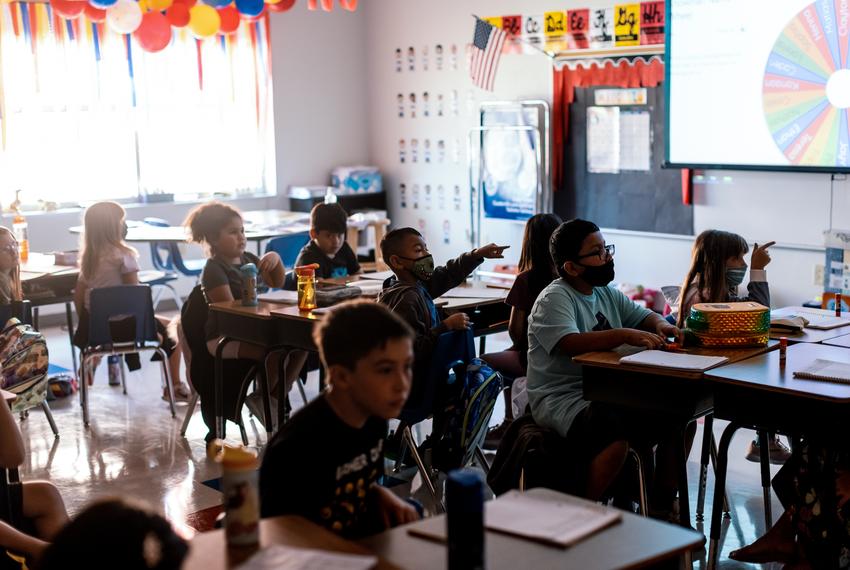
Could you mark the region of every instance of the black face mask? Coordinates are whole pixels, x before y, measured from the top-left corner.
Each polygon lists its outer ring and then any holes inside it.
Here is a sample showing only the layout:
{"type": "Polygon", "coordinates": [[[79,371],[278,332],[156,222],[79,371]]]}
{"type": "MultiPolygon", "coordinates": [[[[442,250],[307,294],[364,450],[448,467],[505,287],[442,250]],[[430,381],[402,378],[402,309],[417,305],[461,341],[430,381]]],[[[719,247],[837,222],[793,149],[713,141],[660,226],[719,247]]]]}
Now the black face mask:
{"type": "Polygon", "coordinates": [[[615,278],[614,263],[612,258],[606,263],[599,266],[590,266],[578,263],[585,271],[580,275],[581,279],[593,287],[603,287],[608,285],[615,278]]]}

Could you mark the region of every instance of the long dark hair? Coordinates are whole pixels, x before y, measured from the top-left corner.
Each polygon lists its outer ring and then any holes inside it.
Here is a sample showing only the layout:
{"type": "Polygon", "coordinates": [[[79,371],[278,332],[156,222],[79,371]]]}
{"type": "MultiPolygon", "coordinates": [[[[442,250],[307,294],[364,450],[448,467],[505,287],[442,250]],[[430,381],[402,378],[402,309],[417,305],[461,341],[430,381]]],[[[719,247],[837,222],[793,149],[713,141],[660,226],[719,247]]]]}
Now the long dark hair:
{"type": "Polygon", "coordinates": [[[745,239],[738,234],[717,230],[706,230],[697,237],[693,247],[691,265],[682,286],[679,299],[679,314],[677,320],[677,326],[682,327],[688,315],[683,309],[683,304],[687,296],[690,287],[695,287],[704,302],[725,302],[729,296],[729,288],[726,282],[726,263],[729,258],[741,256],[749,251],[749,247],[745,239]]]}
{"type": "Polygon", "coordinates": [[[537,214],[529,218],[526,223],[518,267],[519,272],[531,271],[530,281],[542,284],[544,286],[553,280],[557,275],[549,246],[550,238],[555,230],[562,222],[561,218],[555,214],[550,213],[546,214],[537,214]]]}

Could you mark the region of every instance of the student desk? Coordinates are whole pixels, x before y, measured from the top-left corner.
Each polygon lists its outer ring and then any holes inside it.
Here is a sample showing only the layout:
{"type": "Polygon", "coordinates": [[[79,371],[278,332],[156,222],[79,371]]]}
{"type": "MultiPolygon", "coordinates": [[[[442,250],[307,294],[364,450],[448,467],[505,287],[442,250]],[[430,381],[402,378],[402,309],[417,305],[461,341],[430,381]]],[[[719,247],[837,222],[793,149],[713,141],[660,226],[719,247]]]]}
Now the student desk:
{"type": "MultiPolygon", "coordinates": [[[[524,568],[533,569],[555,568],[588,570],[618,568],[641,568],[683,556],[695,547],[699,547],[705,538],[699,533],[650,519],[623,512],[622,521],[591,536],[568,548],[561,548],[486,530],[485,543],[485,567],[495,570],[524,568]]],[[[386,531],[358,542],[377,555],[400,567],[411,570],[433,570],[447,568],[447,549],[446,544],[409,535],[408,529],[420,526],[445,526],[445,514],[386,531]]]]}
{"type": "MultiPolygon", "coordinates": [[[[806,328],[801,334],[771,333],[771,338],[777,339],[784,335],[788,340],[789,344],[804,343],[820,343],[841,336],[850,334],[850,320],[847,325],[827,330],[810,329],[806,328]]],[[[834,316],[834,311],[830,311],[810,308],[806,308],[799,306],[792,306],[778,309],[771,312],[772,315],[777,316],[792,314],[798,314],[813,313],[829,317],[834,316]]],[[[850,314],[844,316],[850,318],[850,314]]]]}
{"type": "MultiPolygon", "coordinates": [[[[676,450],[679,473],[678,477],[680,521],[683,526],[690,526],[690,516],[687,477],[687,454],[684,443],[687,426],[694,420],[705,415],[704,433],[711,435],[713,422],[713,400],[711,390],[702,380],[704,372],[688,371],[622,364],[618,361],[622,355],[615,351],[591,352],[572,359],[582,366],[584,399],[591,401],[596,401],[670,416],[678,424],[676,441],[684,442],[676,450]]],[[[765,352],[779,344],[773,341],[767,347],[747,348],[687,348],[687,354],[728,357],[727,363],[740,361],[765,352]]],[[[699,492],[697,506],[697,519],[702,517],[709,454],[711,450],[711,437],[703,437],[699,492]]]]}
{"type": "MultiPolygon", "coordinates": [[[[210,304],[210,310],[216,311],[219,333],[222,337],[216,350],[215,384],[216,436],[224,434],[222,352],[227,344],[236,341],[252,343],[263,348],[266,352],[299,350],[317,351],[312,339],[314,323],[321,318],[321,314],[299,311],[297,306],[274,303],[260,302],[256,307],[245,307],[238,300],[210,304]]],[[[478,337],[504,331],[505,314],[508,308],[500,298],[450,298],[444,307],[448,312],[463,311],[469,313],[474,323],[474,332],[478,337]]],[[[279,426],[285,412],[284,406],[279,406],[279,426]]],[[[267,432],[271,435],[271,422],[267,422],[267,432]]],[[[281,381],[278,386],[283,389],[285,384],[281,381]]],[[[285,394],[281,394],[279,401],[283,401],[285,394]]]]}
{"type": "Polygon", "coordinates": [[[841,347],[850,348],[850,334],[845,335],[833,338],[823,341],[823,344],[833,346],[837,346],[841,347]]]}
{"type": "MultiPolygon", "coordinates": [[[[299,548],[317,549],[341,553],[367,555],[373,554],[362,546],[344,539],[306,519],[292,515],[263,519],[260,523],[260,547],[267,547],[277,545],[299,548]]],[[[190,543],[190,550],[182,566],[182,570],[222,570],[235,567],[244,562],[255,553],[252,549],[241,548],[227,549],[224,529],[196,534],[190,543]]],[[[387,570],[397,568],[379,557],[376,569],[387,570]]]]}
{"type": "MultiPolygon", "coordinates": [[[[786,366],[780,367],[778,350],[706,372],[705,379],[714,394],[714,413],[716,417],[731,421],[722,434],[719,446],[712,520],[711,525],[708,568],[716,567],[720,532],[719,512],[725,488],[728,449],[733,435],[739,428],[749,427],[766,432],[780,432],[797,436],[811,433],[815,430],[826,433],[847,430],[850,419],[850,385],[793,378],[793,372],[805,368],[818,358],[850,363],[850,351],[846,348],[806,343],[788,347],[786,366]]],[[[769,516],[769,501],[766,507],[769,516]]]]}
{"type": "Polygon", "coordinates": [[[64,304],[74,370],[72,374],[76,375],[77,365],[76,354],[73,343],[74,329],[72,309],[73,293],[80,270],[74,266],[67,266],[55,265],[53,256],[34,252],[30,252],[27,262],[22,263],[20,267],[20,275],[24,299],[30,301],[33,311],[33,327],[38,330],[38,307],[55,304],[64,304]]]}

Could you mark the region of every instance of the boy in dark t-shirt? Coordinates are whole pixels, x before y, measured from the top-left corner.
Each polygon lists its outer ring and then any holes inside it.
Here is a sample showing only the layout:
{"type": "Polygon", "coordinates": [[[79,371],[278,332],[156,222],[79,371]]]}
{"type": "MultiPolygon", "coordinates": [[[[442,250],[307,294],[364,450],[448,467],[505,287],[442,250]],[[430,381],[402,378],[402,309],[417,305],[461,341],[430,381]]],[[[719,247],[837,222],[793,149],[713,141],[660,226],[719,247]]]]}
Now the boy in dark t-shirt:
{"type": "Polygon", "coordinates": [[[354,252],[345,240],[347,227],[347,215],[344,209],[337,203],[329,204],[321,203],[313,207],[311,214],[310,242],[302,248],[296,260],[295,266],[318,264],[319,268],[315,274],[320,278],[331,278],[344,277],[360,273],[361,269],[354,252]]]}
{"type": "Polygon", "coordinates": [[[286,514],[300,515],[348,538],[356,538],[379,532],[388,527],[419,519],[416,509],[376,482],[384,473],[383,443],[387,430],[387,420],[399,414],[410,390],[413,357],[412,332],[407,325],[382,305],[369,301],[355,301],[339,305],[326,315],[315,331],[314,338],[328,376],[328,389],[296,414],[271,441],[266,451],[260,471],[261,510],[264,517],[286,514]]]}

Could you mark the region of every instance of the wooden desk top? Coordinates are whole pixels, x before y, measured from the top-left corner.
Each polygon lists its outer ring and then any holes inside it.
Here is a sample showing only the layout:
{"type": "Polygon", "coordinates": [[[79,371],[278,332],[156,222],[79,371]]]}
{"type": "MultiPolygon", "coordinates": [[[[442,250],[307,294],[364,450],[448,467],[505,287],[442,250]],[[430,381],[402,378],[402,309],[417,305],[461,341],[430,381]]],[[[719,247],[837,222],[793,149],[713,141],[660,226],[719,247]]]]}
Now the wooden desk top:
{"type": "Polygon", "coordinates": [[[805,368],[817,358],[850,363],[850,351],[846,348],[807,343],[802,343],[788,347],[785,367],[779,367],[779,351],[773,351],[739,362],[705,372],[705,378],[720,383],[841,403],[850,403],[850,385],[837,383],[793,378],[793,372],[805,368]]]}
{"type": "Polygon", "coordinates": [[[240,300],[235,300],[212,303],[209,305],[210,310],[225,312],[233,314],[267,320],[272,319],[271,311],[277,309],[283,305],[265,302],[260,301],[257,306],[246,306],[242,305],[240,300]]]}
{"type": "MultiPolygon", "coordinates": [[[[587,353],[574,357],[573,361],[584,366],[590,366],[664,376],[698,379],[702,378],[706,372],[696,371],[688,371],[642,366],[631,364],[622,364],[618,361],[623,355],[615,351],[602,351],[587,353]]],[[[727,366],[732,363],[738,362],[773,350],[778,347],[778,341],[769,341],[768,346],[764,347],[742,348],[713,348],[691,347],[686,349],[687,354],[703,356],[723,356],[729,359],[726,363],[717,366],[727,366]]]]}
{"type": "Polygon", "coordinates": [[[824,345],[838,346],[848,348],[850,348],[850,334],[845,335],[821,341],[824,345]]]}
{"type": "Polygon", "coordinates": [[[63,275],[78,274],[79,270],[76,266],[56,265],[54,261],[54,256],[35,252],[30,252],[28,261],[20,264],[21,280],[26,281],[61,274],[63,275]]]}
{"type": "MultiPolygon", "coordinates": [[[[301,548],[312,548],[342,553],[370,555],[370,551],[359,545],[346,540],[303,518],[296,516],[283,516],[262,520],[260,525],[261,547],[280,545],[301,548]]],[[[254,552],[243,549],[227,551],[223,529],[197,534],[191,541],[189,554],[182,566],[182,570],[216,570],[234,567],[249,558],[254,552]]],[[[380,558],[376,568],[384,570],[397,568],[380,558]]]]}
{"type": "MultiPolygon", "coordinates": [[[[572,568],[586,570],[618,568],[641,568],[677,556],[702,543],[703,536],[690,530],[624,512],[622,521],[566,549],[556,547],[487,530],[485,540],[485,565],[491,569],[515,569],[572,568]]],[[[445,514],[390,530],[358,542],[386,560],[408,570],[435,570],[447,568],[447,549],[445,544],[412,536],[408,532],[411,527],[426,525],[445,525],[445,514]]]]}
{"type": "MultiPolygon", "coordinates": [[[[771,333],[771,338],[779,338],[784,335],[791,344],[802,343],[817,343],[824,342],[831,339],[850,334],[850,323],[846,326],[842,326],[827,330],[805,329],[801,334],[771,333]]],[[[772,315],[793,314],[798,314],[813,313],[829,317],[834,315],[834,311],[809,308],[797,306],[779,308],[771,312],[772,315]]]]}

